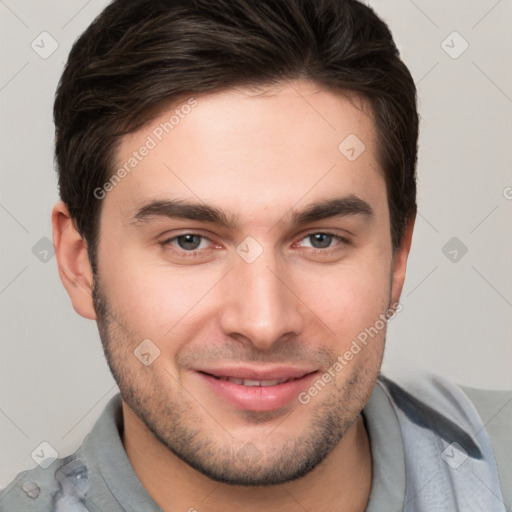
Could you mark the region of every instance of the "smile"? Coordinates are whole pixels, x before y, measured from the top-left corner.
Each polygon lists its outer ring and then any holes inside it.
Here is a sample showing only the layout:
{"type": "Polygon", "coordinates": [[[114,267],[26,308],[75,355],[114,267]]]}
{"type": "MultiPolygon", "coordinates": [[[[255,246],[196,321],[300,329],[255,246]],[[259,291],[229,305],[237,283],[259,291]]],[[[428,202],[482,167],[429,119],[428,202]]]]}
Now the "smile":
{"type": "Polygon", "coordinates": [[[237,384],[247,386],[256,387],[260,386],[262,387],[273,386],[285,383],[297,379],[293,378],[278,379],[268,380],[259,380],[243,379],[235,377],[213,377],[220,380],[227,381],[237,384]]]}
{"type": "Polygon", "coordinates": [[[270,411],[291,405],[297,400],[298,395],[308,387],[311,381],[317,374],[317,370],[286,367],[276,368],[270,370],[259,368],[232,368],[195,370],[193,373],[194,377],[199,379],[199,386],[204,392],[204,396],[210,396],[214,401],[220,400],[240,410],[263,411],[270,411]]]}

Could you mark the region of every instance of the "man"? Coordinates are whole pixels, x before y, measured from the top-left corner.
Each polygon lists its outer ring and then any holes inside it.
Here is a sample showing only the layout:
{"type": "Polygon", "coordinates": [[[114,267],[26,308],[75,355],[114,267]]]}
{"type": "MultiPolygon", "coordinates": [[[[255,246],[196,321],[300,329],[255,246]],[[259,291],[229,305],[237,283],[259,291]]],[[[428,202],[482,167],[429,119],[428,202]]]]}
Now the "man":
{"type": "Polygon", "coordinates": [[[107,361],[121,391],[108,405],[79,451],[44,468],[21,473],[0,495],[0,510],[75,511],[363,511],[504,511],[512,505],[510,415],[501,415],[499,428],[486,428],[488,407],[511,396],[465,390],[436,377],[402,386],[380,375],[387,323],[398,313],[416,212],[415,177],[418,123],[414,82],[398,54],[387,26],[364,4],[345,0],[157,0],[117,0],[107,7],[74,45],[57,92],[55,105],[56,149],[61,200],[53,210],[54,241],[61,279],[78,314],[97,322],[107,361]]]}

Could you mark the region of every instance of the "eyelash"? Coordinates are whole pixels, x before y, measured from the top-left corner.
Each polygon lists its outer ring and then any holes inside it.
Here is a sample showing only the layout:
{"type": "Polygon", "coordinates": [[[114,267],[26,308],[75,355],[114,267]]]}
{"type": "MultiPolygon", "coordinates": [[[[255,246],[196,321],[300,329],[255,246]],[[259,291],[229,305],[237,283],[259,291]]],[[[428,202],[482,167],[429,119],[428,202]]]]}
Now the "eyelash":
{"type": "MultiPolygon", "coordinates": [[[[351,246],[352,242],[346,238],[336,234],[324,231],[313,231],[303,236],[299,241],[302,241],[314,235],[319,234],[325,235],[333,238],[333,240],[338,242],[336,245],[323,249],[311,247],[309,252],[315,254],[321,253],[324,254],[334,253],[340,250],[344,247],[351,246]]],[[[200,233],[192,232],[187,232],[164,240],[161,244],[164,248],[170,247],[182,257],[195,257],[200,256],[203,251],[212,248],[202,249],[197,249],[188,251],[184,249],[174,247],[171,243],[181,237],[189,235],[196,236],[213,243],[208,237],[200,233]]]]}
{"type": "Polygon", "coordinates": [[[310,255],[317,256],[326,256],[324,257],[334,256],[338,253],[353,245],[349,239],[333,233],[320,231],[321,232],[313,232],[306,235],[299,240],[302,241],[313,235],[318,234],[322,234],[333,238],[332,243],[333,241],[334,245],[324,249],[320,248],[310,247],[306,247],[310,255]]]}

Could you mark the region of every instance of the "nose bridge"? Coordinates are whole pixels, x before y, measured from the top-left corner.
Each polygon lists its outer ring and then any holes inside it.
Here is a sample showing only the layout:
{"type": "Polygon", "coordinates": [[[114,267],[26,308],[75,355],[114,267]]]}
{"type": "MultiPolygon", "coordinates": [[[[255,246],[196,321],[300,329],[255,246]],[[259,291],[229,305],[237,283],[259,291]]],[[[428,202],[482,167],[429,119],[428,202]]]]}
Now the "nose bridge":
{"type": "Polygon", "coordinates": [[[298,335],[302,330],[302,319],[298,300],[286,284],[286,274],[283,262],[280,262],[272,251],[266,249],[254,261],[237,256],[233,269],[230,273],[229,290],[225,290],[228,294],[229,299],[225,302],[221,317],[223,329],[227,335],[241,335],[251,341],[253,345],[261,349],[269,348],[275,341],[288,334],[298,335]]]}

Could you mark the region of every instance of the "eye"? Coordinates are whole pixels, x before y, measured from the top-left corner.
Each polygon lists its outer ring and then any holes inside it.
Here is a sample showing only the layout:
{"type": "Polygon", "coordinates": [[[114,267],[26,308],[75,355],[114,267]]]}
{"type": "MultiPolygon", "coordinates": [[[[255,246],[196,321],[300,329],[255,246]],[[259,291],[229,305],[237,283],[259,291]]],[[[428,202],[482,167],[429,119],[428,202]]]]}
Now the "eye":
{"type": "Polygon", "coordinates": [[[188,252],[194,251],[207,248],[209,240],[205,237],[201,235],[189,233],[170,238],[165,243],[168,244],[188,252]]]}
{"type": "Polygon", "coordinates": [[[339,243],[344,241],[341,237],[332,234],[320,232],[310,234],[303,238],[301,242],[305,241],[309,241],[309,245],[304,245],[307,247],[311,247],[315,249],[328,249],[333,247],[333,242],[337,242],[339,243]]]}
{"type": "Polygon", "coordinates": [[[179,264],[190,264],[192,265],[206,263],[213,260],[220,255],[218,250],[224,248],[206,234],[199,232],[192,232],[180,231],[172,237],[170,232],[166,233],[167,237],[162,239],[159,243],[163,251],[162,257],[172,263],[179,264]]]}

